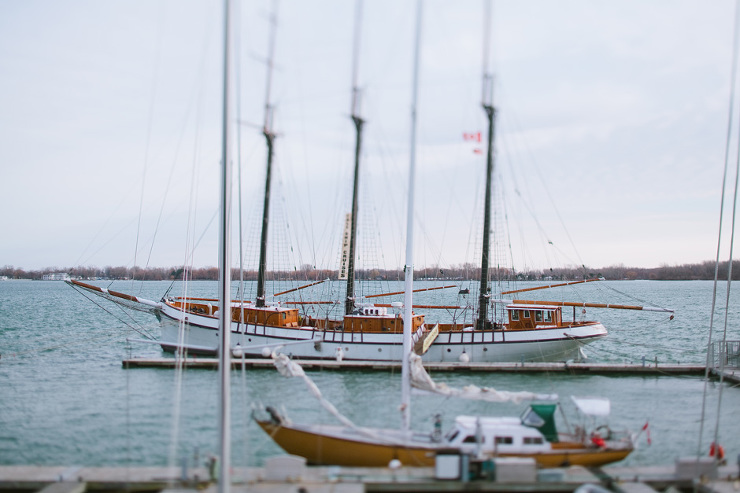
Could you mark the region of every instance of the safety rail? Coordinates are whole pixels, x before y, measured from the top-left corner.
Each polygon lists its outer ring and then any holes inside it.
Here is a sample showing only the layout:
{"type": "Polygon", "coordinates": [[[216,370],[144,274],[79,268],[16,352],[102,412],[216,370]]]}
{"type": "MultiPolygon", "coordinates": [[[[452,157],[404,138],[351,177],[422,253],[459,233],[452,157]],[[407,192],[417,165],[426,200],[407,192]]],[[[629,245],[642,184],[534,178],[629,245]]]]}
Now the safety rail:
{"type": "Polygon", "coordinates": [[[709,350],[708,364],[711,369],[732,368],[740,368],[740,341],[719,341],[711,344],[709,350]]]}

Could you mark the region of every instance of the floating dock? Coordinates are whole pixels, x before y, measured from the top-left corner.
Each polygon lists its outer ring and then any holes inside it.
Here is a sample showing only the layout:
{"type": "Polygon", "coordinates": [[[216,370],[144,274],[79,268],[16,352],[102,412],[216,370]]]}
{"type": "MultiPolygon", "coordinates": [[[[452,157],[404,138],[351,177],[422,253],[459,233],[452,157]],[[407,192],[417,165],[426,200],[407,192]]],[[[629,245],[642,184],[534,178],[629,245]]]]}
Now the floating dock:
{"type": "MultiPolygon", "coordinates": [[[[705,365],[648,363],[644,364],[578,363],[574,362],[488,363],[459,363],[425,362],[424,366],[427,371],[436,372],[522,373],[608,374],[613,375],[636,376],[703,376],[706,372],[705,365]]],[[[338,361],[334,360],[296,360],[305,370],[368,371],[401,371],[401,362],[338,361]]],[[[175,357],[169,358],[133,358],[122,360],[123,368],[174,368],[179,364],[175,357]]],[[[273,361],[268,358],[234,358],[231,365],[235,369],[247,368],[252,369],[274,369],[273,361]]],[[[218,368],[218,358],[188,357],[182,360],[183,367],[195,369],[207,369],[214,370],[218,368]]],[[[736,368],[727,368],[723,371],[710,368],[709,375],[735,385],[740,385],[740,370],[736,368]]]]}
{"type": "MultiPolygon", "coordinates": [[[[704,375],[705,365],[659,364],[652,363],[640,364],[576,363],[577,362],[517,363],[462,363],[424,362],[424,366],[428,371],[449,372],[535,373],[548,372],[607,374],[668,375],[704,375]]],[[[316,360],[301,359],[296,361],[306,370],[350,370],[401,371],[401,362],[316,360]]],[[[171,358],[132,358],[123,360],[123,368],[175,368],[179,362],[172,356],[171,358]]],[[[232,358],[232,368],[275,369],[271,358],[248,358],[242,359],[232,358]]],[[[218,358],[188,357],[181,361],[182,365],[188,368],[214,369],[218,367],[218,358]]]]}

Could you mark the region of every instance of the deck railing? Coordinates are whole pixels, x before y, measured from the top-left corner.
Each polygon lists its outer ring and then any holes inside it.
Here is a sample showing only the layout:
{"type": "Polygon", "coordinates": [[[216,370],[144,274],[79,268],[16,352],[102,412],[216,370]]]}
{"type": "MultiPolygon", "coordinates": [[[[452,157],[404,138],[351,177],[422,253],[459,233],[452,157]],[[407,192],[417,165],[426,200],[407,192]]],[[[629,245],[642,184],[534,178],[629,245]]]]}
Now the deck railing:
{"type": "Polygon", "coordinates": [[[709,366],[713,369],[728,368],[740,368],[740,341],[719,341],[711,344],[709,350],[710,351],[708,361],[709,366]]]}

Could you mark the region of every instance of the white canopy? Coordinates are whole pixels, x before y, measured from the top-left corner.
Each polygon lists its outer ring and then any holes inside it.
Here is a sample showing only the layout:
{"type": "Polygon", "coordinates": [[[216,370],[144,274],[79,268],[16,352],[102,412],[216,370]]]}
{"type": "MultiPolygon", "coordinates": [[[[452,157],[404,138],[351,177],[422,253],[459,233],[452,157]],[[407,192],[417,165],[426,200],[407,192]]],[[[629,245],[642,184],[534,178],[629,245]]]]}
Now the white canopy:
{"type": "Polygon", "coordinates": [[[580,412],[586,415],[593,416],[608,416],[610,413],[610,402],[608,398],[594,397],[579,397],[571,396],[572,400],[580,412]]]}

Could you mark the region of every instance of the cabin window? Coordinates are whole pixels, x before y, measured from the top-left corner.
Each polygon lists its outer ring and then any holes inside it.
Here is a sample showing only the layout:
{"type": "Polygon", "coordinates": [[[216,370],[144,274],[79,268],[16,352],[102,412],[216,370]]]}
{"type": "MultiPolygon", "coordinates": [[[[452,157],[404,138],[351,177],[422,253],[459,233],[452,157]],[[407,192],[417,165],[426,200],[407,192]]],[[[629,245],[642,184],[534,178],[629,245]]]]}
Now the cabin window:
{"type": "Polygon", "coordinates": [[[530,311],[528,310],[524,310],[523,315],[523,316],[525,319],[529,319],[530,317],[530,311]]]}
{"type": "Polygon", "coordinates": [[[519,311],[517,310],[512,310],[511,313],[511,320],[514,321],[519,321],[520,317],[519,316],[519,311]]]}
{"type": "Polygon", "coordinates": [[[538,322],[542,322],[543,318],[543,316],[542,311],[538,311],[540,310],[536,311],[535,312],[535,320],[538,322]]]}
{"type": "Polygon", "coordinates": [[[544,321],[547,322],[552,322],[553,317],[551,316],[553,315],[552,311],[545,311],[544,314],[544,321]]]}
{"type": "Polygon", "coordinates": [[[513,444],[513,437],[509,436],[496,436],[495,439],[495,443],[498,445],[509,445],[513,444]]]}
{"type": "MultiPolygon", "coordinates": [[[[463,443],[478,443],[475,435],[468,435],[463,441],[463,443]]],[[[480,443],[484,443],[484,437],[481,436],[480,439],[480,443]]]]}
{"type": "Polygon", "coordinates": [[[541,437],[524,437],[523,442],[524,445],[539,445],[544,443],[543,438],[541,437]]]}

